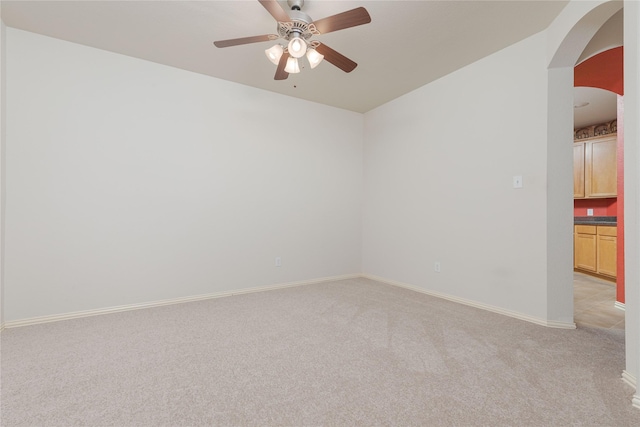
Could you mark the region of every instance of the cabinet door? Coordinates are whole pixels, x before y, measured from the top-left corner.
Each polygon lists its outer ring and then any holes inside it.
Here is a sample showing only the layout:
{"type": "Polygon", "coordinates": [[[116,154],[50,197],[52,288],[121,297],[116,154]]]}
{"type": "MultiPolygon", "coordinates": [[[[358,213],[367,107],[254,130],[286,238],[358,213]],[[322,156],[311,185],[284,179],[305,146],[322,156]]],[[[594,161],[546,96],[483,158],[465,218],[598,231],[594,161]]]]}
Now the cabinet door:
{"type": "Polygon", "coordinates": [[[584,176],[585,170],[584,166],[585,158],[585,143],[579,143],[573,145],[573,172],[574,194],[574,198],[585,198],[585,183],[584,176]]]}
{"type": "Polygon", "coordinates": [[[586,142],[585,147],[585,197],[617,197],[617,145],[616,136],[586,142]]]}
{"type": "Polygon", "coordinates": [[[616,227],[608,227],[598,226],[597,239],[597,273],[612,277],[616,277],[617,269],[617,246],[616,227]]]}
{"type": "Polygon", "coordinates": [[[593,272],[597,272],[596,257],[596,246],[597,242],[595,234],[588,234],[576,233],[574,236],[574,267],[577,268],[593,272]]]}

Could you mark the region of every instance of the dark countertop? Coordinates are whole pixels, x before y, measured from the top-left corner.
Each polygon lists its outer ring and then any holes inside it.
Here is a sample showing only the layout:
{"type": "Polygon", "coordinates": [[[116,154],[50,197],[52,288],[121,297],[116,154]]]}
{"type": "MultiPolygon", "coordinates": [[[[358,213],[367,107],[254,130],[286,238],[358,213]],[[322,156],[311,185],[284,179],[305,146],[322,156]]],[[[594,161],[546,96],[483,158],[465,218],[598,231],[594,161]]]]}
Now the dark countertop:
{"type": "Polygon", "coordinates": [[[574,225],[602,225],[617,226],[617,217],[613,216],[590,216],[586,217],[574,217],[574,225]]]}

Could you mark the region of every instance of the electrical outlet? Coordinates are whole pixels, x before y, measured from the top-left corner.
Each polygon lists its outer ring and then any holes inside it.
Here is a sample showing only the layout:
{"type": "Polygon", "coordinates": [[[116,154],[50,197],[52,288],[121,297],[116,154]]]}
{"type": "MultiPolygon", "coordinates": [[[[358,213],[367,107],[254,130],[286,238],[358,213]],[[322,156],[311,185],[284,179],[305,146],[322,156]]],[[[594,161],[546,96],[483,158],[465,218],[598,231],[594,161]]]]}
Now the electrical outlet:
{"type": "Polygon", "coordinates": [[[275,260],[275,266],[277,267],[281,267],[282,264],[281,257],[276,257],[275,260]]]}
{"type": "Polygon", "coordinates": [[[587,209],[587,216],[593,216],[593,209],[587,209]]]}
{"type": "Polygon", "coordinates": [[[434,265],[434,271],[439,273],[440,271],[441,273],[441,265],[439,261],[436,261],[434,265]]]}

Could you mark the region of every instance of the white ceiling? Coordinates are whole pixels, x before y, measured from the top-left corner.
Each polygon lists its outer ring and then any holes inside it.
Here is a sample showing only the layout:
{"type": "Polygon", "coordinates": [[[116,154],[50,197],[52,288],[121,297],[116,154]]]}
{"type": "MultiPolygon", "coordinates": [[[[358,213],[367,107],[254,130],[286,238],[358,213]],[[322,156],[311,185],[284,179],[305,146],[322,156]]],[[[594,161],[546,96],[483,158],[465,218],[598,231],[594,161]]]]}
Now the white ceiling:
{"type": "Polygon", "coordinates": [[[591,125],[605,123],[613,120],[617,118],[617,94],[603,89],[588,87],[576,87],[574,90],[574,128],[577,129],[591,125]],[[575,108],[585,103],[589,104],[581,107],[575,108]]]}
{"type": "MultiPolygon", "coordinates": [[[[574,128],[578,129],[586,126],[608,122],[617,118],[617,95],[612,92],[601,89],[588,87],[574,87],[574,106],[589,103],[586,106],[574,109],[574,128]]],[[[623,10],[620,10],[609,19],[598,31],[586,47],[578,60],[578,64],[599,53],[615,47],[623,46],[623,10]]]]}
{"type": "MultiPolygon", "coordinates": [[[[365,112],[546,28],[568,2],[555,0],[517,1],[355,1],[306,0],[302,10],[315,20],[361,6],[367,9],[372,19],[372,23],[314,37],[318,40],[350,58],[360,65],[348,75],[325,61],[313,70],[307,68],[283,81],[273,81],[276,66],[267,60],[263,50],[275,43],[267,42],[220,49],[212,45],[217,40],[276,33],[276,22],[257,0],[229,1],[2,1],[2,17],[6,25],[215,77],[358,112],[365,112]]],[[[280,5],[289,10],[285,0],[280,5]]]]}
{"type": "MultiPolygon", "coordinates": [[[[357,62],[359,66],[349,75],[325,61],[313,70],[307,68],[283,81],[273,81],[275,67],[262,52],[274,42],[266,42],[220,49],[213,46],[213,40],[277,33],[275,21],[257,0],[205,1],[22,1],[2,1],[2,20],[9,26],[97,48],[115,52],[279,93],[358,112],[365,112],[546,28],[568,2],[553,0],[517,1],[362,1],[306,0],[302,10],[315,20],[361,6],[367,9],[373,21],[369,24],[314,37],[357,62]]],[[[575,110],[576,127],[615,119],[615,94],[591,88],[575,88],[576,102],[589,101],[589,106],[575,110]]],[[[606,24],[585,50],[582,60],[621,41],[622,13],[618,13],[606,24]]],[[[279,2],[288,11],[286,1],[279,2]]]]}

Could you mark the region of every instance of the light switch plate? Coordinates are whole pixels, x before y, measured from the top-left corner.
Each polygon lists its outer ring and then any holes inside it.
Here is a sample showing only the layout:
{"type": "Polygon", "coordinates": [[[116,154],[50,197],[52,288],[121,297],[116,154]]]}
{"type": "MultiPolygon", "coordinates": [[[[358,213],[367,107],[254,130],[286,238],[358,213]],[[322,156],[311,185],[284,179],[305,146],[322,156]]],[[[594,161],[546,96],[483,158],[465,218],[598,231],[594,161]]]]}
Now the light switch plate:
{"type": "Polygon", "coordinates": [[[593,216],[593,209],[587,209],[587,216],[593,216]]]}
{"type": "Polygon", "coordinates": [[[522,176],[514,176],[513,179],[513,188],[522,188],[523,186],[523,181],[522,176]]]}

